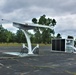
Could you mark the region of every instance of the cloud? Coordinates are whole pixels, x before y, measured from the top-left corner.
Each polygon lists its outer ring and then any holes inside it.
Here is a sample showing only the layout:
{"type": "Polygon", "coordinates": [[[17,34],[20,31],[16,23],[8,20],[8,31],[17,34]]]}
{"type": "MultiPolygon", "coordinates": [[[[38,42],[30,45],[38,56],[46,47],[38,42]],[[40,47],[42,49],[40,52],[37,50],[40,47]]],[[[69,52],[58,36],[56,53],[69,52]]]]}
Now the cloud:
{"type": "Polygon", "coordinates": [[[75,18],[76,20],[76,14],[72,14],[74,15],[69,15],[58,17],[57,18],[57,24],[55,28],[55,32],[58,33],[62,33],[60,34],[68,36],[69,35],[76,36],[76,32],[75,34],[76,30],[76,23],[75,18]]]}
{"type": "MultiPolygon", "coordinates": [[[[40,8],[46,9],[46,10],[49,9],[49,11],[52,10],[54,11],[55,14],[57,15],[57,13],[62,14],[62,13],[68,13],[68,12],[74,13],[75,12],[75,7],[76,5],[75,4],[76,4],[76,1],[75,0],[70,0],[69,1],[67,0],[67,1],[66,0],[31,0],[29,1],[29,0],[15,0],[15,1],[11,0],[8,1],[8,0],[3,0],[3,3],[0,4],[4,4],[2,5],[1,9],[3,13],[11,13],[12,12],[20,9],[26,9],[26,10],[32,8],[31,10],[33,9],[33,6],[35,8],[35,7],[37,8],[40,9],[40,8]],[[5,1],[5,2],[4,2],[5,1]],[[72,10],[72,11],[71,10],[72,10]]],[[[35,10],[32,11],[35,12],[35,10]]],[[[38,10],[39,12],[40,10],[38,10]]],[[[41,11],[43,11],[42,9],[41,11]]],[[[51,13],[51,12],[48,12],[51,13]]],[[[24,11],[24,12],[26,12],[24,11]]],[[[37,9],[36,9],[37,10],[37,9]]],[[[44,10],[45,11],[45,10],[44,10]]]]}
{"type": "MultiPolygon", "coordinates": [[[[8,0],[10,1],[6,0],[1,0],[0,3],[0,19],[3,19],[1,18],[9,20],[12,22],[13,21],[18,22],[22,22],[22,23],[27,21],[31,21],[32,19],[32,18],[36,17],[34,18],[39,18],[40,16],[44,14],[48,17],[53,18],[55,18],[57,22],[57,24],[55,28],[56,33],[60,33],[64,35],[66,35],[71,34],[69,35],[74,34],[76,35],[75,31],[76,27],[75,23],[76,24],[75,18],[76,20],[76,8],[75,10],[76,5],[76,1],[74,0],[8,0]]],[[[10,27],[8,26],[10,30],[13,27],[10,27]]]]}
{"type": "Polygon", "coordinates": [[[4,28],[9,30],[10,31],[14,33],[17,33],[15,32],[19,29],[17,28],[16,28],[11,24],[13,23],[8,23],[6,24],[2,24],[4,28]]]}

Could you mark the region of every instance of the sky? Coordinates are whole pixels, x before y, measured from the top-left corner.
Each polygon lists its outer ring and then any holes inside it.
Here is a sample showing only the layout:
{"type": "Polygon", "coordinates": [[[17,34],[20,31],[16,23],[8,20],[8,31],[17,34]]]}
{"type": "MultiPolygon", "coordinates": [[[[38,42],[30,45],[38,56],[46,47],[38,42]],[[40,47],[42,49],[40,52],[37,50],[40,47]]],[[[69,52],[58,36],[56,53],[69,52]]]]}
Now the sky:
{"type": "Polygon", "coordinates": [[[32,18],[38,18],[43,15],[45,14],[46,16],[53,19],[54,18],[57,22],[56,26],[54,28],[56,34],[59,33],[63,36],[61,37],[65,37],[69,35],[76,37],[76,0],[0,0],[0,19],[3,19],[10,20],[11,24],[9,23],[8,25],[7,21],[3,22],[4,21],[0,21],[4,28],[5,28],[15,33],[17,30],[17,28],[13,27],[12,23],[13,21],[22,23],[31,22],[32,18]]]}

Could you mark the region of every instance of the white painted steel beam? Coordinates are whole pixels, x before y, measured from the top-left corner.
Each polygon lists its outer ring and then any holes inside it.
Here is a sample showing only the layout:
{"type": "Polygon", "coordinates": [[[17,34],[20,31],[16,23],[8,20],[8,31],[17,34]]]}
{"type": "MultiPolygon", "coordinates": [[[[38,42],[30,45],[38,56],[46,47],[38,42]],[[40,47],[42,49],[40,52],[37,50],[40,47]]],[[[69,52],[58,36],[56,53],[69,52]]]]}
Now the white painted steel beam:
{"type": "Polygon", "coordinates": [[[28,30],[33,29],[37,27],[42,28],[47,28],[51,29],[51,26],[41,25],[37,24],[29,23],[24,24],[20,23],[13,22],[13,26],[14,26],[22,30],[24,33],[25,34],[28,46],[28,54],[33,54],[34,50],[40,47],[39,46],[38,44],[32,51],[31,39],[30,41],[30,36],[27,31],[28,30]]]}

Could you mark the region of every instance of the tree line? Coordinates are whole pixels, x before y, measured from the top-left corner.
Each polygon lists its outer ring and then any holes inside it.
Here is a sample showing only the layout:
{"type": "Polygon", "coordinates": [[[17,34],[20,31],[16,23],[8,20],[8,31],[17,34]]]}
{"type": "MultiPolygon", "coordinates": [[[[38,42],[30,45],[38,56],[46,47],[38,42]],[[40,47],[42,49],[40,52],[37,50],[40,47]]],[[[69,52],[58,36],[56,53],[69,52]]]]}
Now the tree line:
{"type": "MultiPolygon", "coordinates": [[[[2,43],[3,41],[3,43],[7,42],[8,43],[12,42],[15,43],[13,42],[22,43],[26,43],[26,41],[27,43],[26,38],[24,34],[21,30],[17,30],[17,32],[15,33],[13,33],[9,31],[8,30],[3,28],[1,24],[0,27],[0,42],[2,43]]],[[[46,43],[44,44],[48,43],[51,43],[51,37],[52,39],[55,33],[56,32],[52,29],[42,28],[36,27],[34,30],[35,34],[34,35],[30,33],[29,34],[31,35],[31,39],[32,43],[46,43]],[[52,37],[52,35],[53,35],[53,36],[52,37]]],[[[36,24],[40,24],[49,26],[53,26],[53,28],[56,24],[56,20],[55,19],[47,18],[46,19],[46,15],[42,15],[42,17],[41,15],[39,19],[35,18],[32,19],[32,23],[36,24]]]]}
{"type": "Polygon", "coordinates": [[[11,33],[13,32],[6,30],[8,29],[3,28],[1,24],[0,26],[0,43],[8,43],[13,42],[11,43],[18,42],[16,43],[26,42],[26,39],[24,34],[21,30],[17,30],[17,32],[15,33],[11,33]]]}

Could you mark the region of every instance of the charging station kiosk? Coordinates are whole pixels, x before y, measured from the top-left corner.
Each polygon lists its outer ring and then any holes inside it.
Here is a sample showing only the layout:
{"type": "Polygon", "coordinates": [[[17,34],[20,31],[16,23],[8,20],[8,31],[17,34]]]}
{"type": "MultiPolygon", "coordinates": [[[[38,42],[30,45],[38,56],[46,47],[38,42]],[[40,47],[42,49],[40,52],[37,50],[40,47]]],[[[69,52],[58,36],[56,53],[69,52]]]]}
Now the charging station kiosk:
{"type": "Polygon", "coordinates": [[[69,53],[74,52],[75,49],[74,44],[74,39],[64,39],[58,38],[60,39],[54,38],[56,39],[52,39],[52,51],[58,51],[71,52],[69,53]]]}

